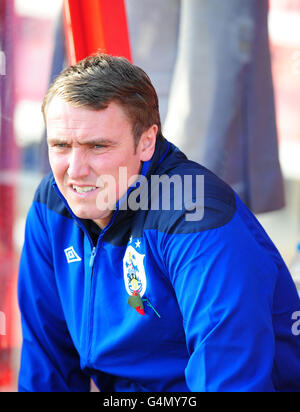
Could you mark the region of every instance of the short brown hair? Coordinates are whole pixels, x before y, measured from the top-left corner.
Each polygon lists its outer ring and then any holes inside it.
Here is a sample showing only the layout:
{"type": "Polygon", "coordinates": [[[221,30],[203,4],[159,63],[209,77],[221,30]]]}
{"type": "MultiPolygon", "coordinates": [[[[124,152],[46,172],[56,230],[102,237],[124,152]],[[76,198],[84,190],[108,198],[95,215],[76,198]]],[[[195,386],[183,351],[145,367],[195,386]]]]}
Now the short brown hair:
{"type": "Polygon", "coordinates": [[[97,54],[86,58],[74,65],[65,68],[53,82],[44,98],[42,106],[42,110],[45,122],[46,124],[46,114],[47,106],[53,97],[57,95],[73,105],[77,106],[86,107],[95,110],[105,109],[113,101],[120,104],[124,110],[132,124],[133,135],[136,146],[142,134],[142,133],[155,123],[158,127],[157,137],[162,138],[158,99],[157,94],[147,74],[140,68],[132,64],[126,59],[122,57],[116,57],[105,54],[97,54]]]}

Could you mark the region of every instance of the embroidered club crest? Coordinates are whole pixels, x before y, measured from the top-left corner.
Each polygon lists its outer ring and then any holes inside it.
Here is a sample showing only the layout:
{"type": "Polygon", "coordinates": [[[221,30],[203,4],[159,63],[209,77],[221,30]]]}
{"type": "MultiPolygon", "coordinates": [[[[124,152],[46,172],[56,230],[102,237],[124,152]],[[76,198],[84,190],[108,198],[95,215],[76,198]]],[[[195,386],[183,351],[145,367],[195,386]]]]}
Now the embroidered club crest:
{"type": "Polygon", "coordinates": [[[135,291],[142,297],[146,290],[146,276],[143,262],[145,255],[142,254],[136,251],[132,246],[128,246],[123,260],[123,264],[124,280],[126,289],[129,295],[133,295],[135,291]]]}

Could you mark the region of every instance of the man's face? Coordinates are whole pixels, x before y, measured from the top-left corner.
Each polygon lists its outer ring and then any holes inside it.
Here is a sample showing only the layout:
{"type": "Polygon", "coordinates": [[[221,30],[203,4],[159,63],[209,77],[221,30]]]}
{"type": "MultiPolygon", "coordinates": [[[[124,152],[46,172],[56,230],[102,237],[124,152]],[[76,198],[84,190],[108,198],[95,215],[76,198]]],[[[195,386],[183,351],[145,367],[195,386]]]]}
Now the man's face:
{"type": "Polygon", "coordinates": [[[132,126],[121,106],[113,102],[104,110],[94,111],[86,108],[73,106],[57,96],[54,96],[48,107],[46,119],[47,123],[47,134],[50,164],[58,187],[75,215],[80,218],[93,220],[102,228],[108,223],[112,214],[112,208],[103,208],[100,199],[107,187],[106,180],[103,176],[109,176],[115,181],[116,187],[112,186],[117,201],[124,194],[130,185],[129,181],[132,176],[139,174],[141,167],[141,162],[151,159],[155,146],[157,128],[155,124],[142,135],[137,148],[135,148],[132,132],[132,126]],[[126,183],[120,181],[119,172],[120,168],[125,168],[127,178],[126,183]]]}

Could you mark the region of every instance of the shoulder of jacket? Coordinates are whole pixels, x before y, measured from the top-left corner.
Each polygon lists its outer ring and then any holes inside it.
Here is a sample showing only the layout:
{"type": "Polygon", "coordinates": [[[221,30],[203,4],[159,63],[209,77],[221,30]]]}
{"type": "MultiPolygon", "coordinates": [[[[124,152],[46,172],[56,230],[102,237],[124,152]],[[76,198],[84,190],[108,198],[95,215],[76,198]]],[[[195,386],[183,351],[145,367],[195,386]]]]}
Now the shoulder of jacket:
{"type": "Polygon", "coordinates": [[[52,193],[53,190],[52,185],[54,182],[54,178],[52,172],[50,172],[45,176],[43,177],[36,190],[34,198],[34,201],[47,204],[47,202],[52,193]]]}
{"type": "MultiPolygon", "coordinates": [[[[157,170],[156,183],[161,182],[164,175],[166,187],[169,185],[167,196],[170,188],[170,208],[162,208],[155,210],[150,206],[146,227],[156,229],[161,232],[182,234],[185,233],[193,233],[218,228],[228,223],[233,217],[236,211],[236,200],[235,193],[230,186],[206,168],[197,163],[190,161],[185,158],[175,156],[164,165],[157,170]],[[177,203],[177,209],[173,206],[177,203]]],[[[162,182],[160,190],[156,189],[156,195],[151,192],[151,205],[152,207],[156,196],[162,201],[162,182]]]]}

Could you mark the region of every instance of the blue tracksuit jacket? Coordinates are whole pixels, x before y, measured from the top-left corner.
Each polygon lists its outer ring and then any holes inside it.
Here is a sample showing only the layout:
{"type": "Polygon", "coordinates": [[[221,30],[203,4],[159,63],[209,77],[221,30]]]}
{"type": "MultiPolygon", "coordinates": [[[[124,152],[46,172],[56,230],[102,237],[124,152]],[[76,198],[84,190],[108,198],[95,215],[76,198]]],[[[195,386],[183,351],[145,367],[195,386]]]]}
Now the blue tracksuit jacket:
{"type": "MultiPolygon", "coordinates": [[[[19,301],[22,318],[23,340],[19,381],[19,391],[88,391],[91,376],[101,391],[300,391],[300,303],[294,283],[280,255],[256,219],[228,186],[205,168],[188,160],[178,149],[165,140],[158,142],[152,160],[143,164],[142,173],[147,177],[154,175],[204,176],[204,216],[196,221],[186,219],[187,210],[127,210],[122,210],[119,203],[110,223],[100,234],[98,240],[92,222],[81,220],[75,217],[57,187],[52,174],[45,177],[38,188],[27,219],[25,241],[20,264],[19,285],[19,301]],[[144,316],[128,304],[128,299],[136,289],[143,300],[144,316]]],[[[195,198],[195,188],[190,192],[190,202],[195,198]]],[[[171,185],[171,198],[176,189],[171,185]]],[[[155,196],[163,196],[159,190],[155,196]]]]}

